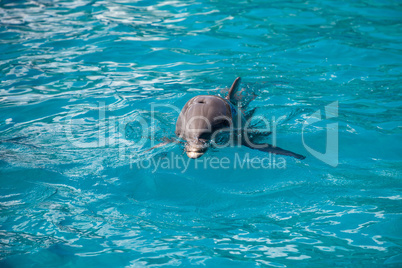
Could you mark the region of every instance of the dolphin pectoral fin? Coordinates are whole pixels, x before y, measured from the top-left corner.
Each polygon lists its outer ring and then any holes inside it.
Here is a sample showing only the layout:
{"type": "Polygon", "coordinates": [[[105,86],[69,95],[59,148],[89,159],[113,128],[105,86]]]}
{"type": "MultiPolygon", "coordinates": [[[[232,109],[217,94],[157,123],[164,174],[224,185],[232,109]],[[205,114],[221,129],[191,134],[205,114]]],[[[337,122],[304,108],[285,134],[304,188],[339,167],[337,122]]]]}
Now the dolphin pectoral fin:
{"type": "Polygon", "coordinates": [[[298,154],[292,152],[278,147],[275,147],[269,144],[255,144],[249,145],[251,144],[244,143],[245,146],[250,148],[253,149],[265,152],[281,155],[284,155],[294,157],[301,160],[305,159],[305,156],[298,154]]]}
{"type": "Polygon", "coordinates": [[[230,88],[227,96],[226,99],[230,101],[231,100],[238,89],[239,85],[241,81],[241,78],[239,77],[237,77],[230,88]]]}
{"type": "Polygon", "coordinates": [[[272,132],[270,131],[263,131],[251,129],[248,129],[247,132],[244,133],[247,134],[248,137],[252,139],[262,137],[266,137],[272,134],[272,132]]]}
{"type": "Polygon", "coordinates": [[[245,111],[244,115],[245,113],[245,118],[248,119],[250,119],[254,114],[256,110],[256,108],[253,108],[253,109],[246,111],[245,111]]]}
{"type": "Polygon", "coordinates": [[[175,144],[183,143],[175,139],[164,138],[162,143],[160,143],[144,151],[146,152],[150,151],[154,149],[162,147],[171,143],[177,143],[175,144]]]}

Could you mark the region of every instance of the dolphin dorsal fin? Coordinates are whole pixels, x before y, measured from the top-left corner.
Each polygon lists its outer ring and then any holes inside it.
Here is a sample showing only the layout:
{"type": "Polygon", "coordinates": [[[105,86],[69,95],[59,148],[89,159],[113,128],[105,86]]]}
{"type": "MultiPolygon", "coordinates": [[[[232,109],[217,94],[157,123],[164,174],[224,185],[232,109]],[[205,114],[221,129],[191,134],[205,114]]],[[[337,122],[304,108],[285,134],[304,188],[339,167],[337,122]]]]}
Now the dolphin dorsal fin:
{"type": "Polygon", "coordinates": [[[241,81],[241,78],[239,77],[237,77],[230,88],[227,96],[226,99],[230,101],[233,97],[237,90],[241,81]]]}

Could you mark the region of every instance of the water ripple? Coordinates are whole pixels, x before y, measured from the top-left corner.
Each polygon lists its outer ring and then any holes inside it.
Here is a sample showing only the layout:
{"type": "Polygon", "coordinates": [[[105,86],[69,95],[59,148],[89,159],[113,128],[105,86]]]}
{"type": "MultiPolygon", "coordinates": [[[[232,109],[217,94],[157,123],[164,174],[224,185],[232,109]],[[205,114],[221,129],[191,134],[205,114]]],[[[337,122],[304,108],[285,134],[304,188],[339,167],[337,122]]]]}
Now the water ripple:
{"type": "MultiPolygon", "coordinates": [[[[401,264],[401,170],[401,69],[401,5],[394,1],[322,2],[212,1],[46,1],[7,1],[0,1],[0,264],[8,267],[45,266],[135,266],[193,265],[238,266],[397,266],[401,264]],[[161,169],[143,169],[137,163],[168,158],[170,153],[181,156],[184,150],[175,144],[149,152],[152,141],[174,136],[176,112],[165,105],[182,107],[189,98],[198,94],[221,94],[236,76],[243,76],[243,86],[258,97],[249,104],[257,109],[255,114],[278,119],[278,145],[307,154],[300,137],[303,124],[310,115],[334,101],[339,101],[339,117],[304,128],[304,141],[314,149],[325,148],[325,131],[328,123],[339,123],[339,167],[332,168],[310,155],[302,162],[288,159],[286,170],[197,169],[191,165],[185,173],[181,168],[161,169]],[[139,120],[148,126],[145,132],[141,131],[139,120]],[[135,146],[142,140],[145,146],[135,146]]],[[[234,154],[264,156],[245,148],[228,148],[209,151],[207,156],[234,159],[234,154]]]]}

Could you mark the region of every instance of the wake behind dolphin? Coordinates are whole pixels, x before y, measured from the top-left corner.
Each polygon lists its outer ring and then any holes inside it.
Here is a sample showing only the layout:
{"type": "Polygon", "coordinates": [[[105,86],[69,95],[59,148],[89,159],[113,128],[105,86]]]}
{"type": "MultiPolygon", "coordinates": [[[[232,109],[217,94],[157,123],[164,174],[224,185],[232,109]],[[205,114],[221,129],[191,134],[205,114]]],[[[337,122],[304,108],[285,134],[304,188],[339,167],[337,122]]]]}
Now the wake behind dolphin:
{"type": "MultiPolygon", "coordinates": [[[[186,154],[191,158],[196,158],[200,157],[205,153],[212,143],[215,143],[220,133],[228,133],[232,139],[230,143],[225,143],[230,145],[239,144],[254,149],[270,153],[291,156],[300,159],[304,159],[304,156],[271,145],[266,143],[259,144],[253,143],[251,134],[253,130],[245,127],[248,119],[244,113],[233,104],[236,103],[235,94],[238,90],[241,79],[239,76],[233,83],[225,99],[218,96],[206,95],[195,96],[186,103],[181,112],[177,120],[175,134],[180,138],[186,141],[185,148],[186,154]]],[[[261,133],[253,132],[258,135],[262,134],[269,135],[270,132],[261,133]]]]}

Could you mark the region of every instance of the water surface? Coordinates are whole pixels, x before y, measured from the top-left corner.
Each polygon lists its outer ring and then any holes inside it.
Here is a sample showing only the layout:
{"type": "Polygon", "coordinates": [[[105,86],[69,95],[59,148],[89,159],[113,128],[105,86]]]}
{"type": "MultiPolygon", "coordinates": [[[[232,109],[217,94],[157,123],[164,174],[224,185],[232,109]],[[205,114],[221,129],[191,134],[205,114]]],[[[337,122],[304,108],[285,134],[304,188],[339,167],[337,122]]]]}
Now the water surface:
{"type": "MultiPolygon", "coordinates": [[[[402,7],[399,1],[190,1],[4,1],[0,2],[0,262],[3,267],[77,267],[100,266],[125,267],[195,265],[214,267],[253,267],[257,266],[290,267],[397,267],[402,265],[401,200],[401,139],[402,7]],[[308,156],[302,161],[286,157],[286,168],[197,168],[193,163],[185,170],[181,167],[152,169],[137,164],[152,159],[165,159],[174,155],[183,156],[183,148],[174,144],[148,152],[153,134],[157,140],[173,136],[177,112],[165,104],[181,107],[193,96],[200,94],[217,94],[238,76],[243,78],[243,87],[259,93],[250,106],[257,107],[256,115],[278,118],[277,145],[308,156]],[[325,153],[327,125],[337,123],[339,135],[339,159],[336,167],[326,164],[308,152],[302,141],[302,127],[306,119],[318,110],[322,111],[323,121],[305,128],[303,135],[305,144],[320,152],[325,153]],[[325,106],[337,101],[338,116],[325,120],[325,106]],[[139,117],[149,126],[144,133],[139,132],[139,117]]],[[[205,157],[227,158],[233,163],[236,155],[263,158],[263,153],[242,147],[208,151],[205,157]]]]}

